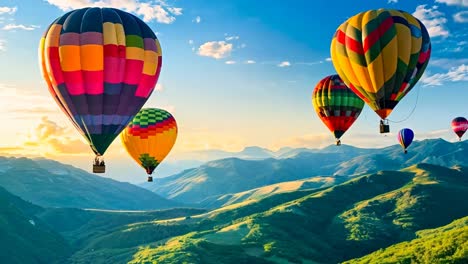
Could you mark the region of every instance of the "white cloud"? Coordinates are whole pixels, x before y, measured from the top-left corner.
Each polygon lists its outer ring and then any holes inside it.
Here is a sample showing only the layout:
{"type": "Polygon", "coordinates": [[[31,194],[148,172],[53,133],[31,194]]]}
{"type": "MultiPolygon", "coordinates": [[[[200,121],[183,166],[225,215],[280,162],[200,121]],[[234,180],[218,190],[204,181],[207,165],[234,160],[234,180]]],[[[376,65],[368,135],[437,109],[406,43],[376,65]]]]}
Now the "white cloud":
{"type": "Polygon", "coordinates": [[[201,45],[198,50],[198,54],[201,56],[205,56],[210,57],[217,59],[225,58],[226,57],[230,56],[230,54],[233,48],[233,45],[224,41],[210,41],[212,42],[207,42],[201,45]]]}
{"type": "Polygon", "coordinates": [[[467,64],[463,64],[456,67],[454,67],[450,69],[447,73],[439,73],[428,76],[426,74],[422,77],[421,81],[424,85],[425,86],[440,86],[444,84],[444,82],[451,82],[468,81],[468,66],[467,64]]]}
{"type": "Polygon", "coordinates": [[[468,6],[468,1],[466,0],[435,0],[435,2],[442,3],[449,5],[464,6],[468,6]]]}
{"type": "Polygon", "coordinates": [[[164,1],[158,1],[158,5],[154,2],[143,2],[140,0],[45,0],[50,4],[55,6],[64,11],[66,11],[86,7],[111,7],[121,9],[142,16],[144,21],[147,22],[154,20],[160,23],[167,24],[173,23],[176,19],[175,16],[182,15],[182,8],[170,6],[164,1]]]}
{"type": "Polygon", "coordinates": [[[39,26],[33,25],[30,26],[26,26],[22,24],[7,24],[1,29],[4,30],[8,30],[6,31],[18,29],[23,30],[30,31],[39,28],[39,26]]]}
{"type": "Polygon", "coordinates": [[[194,43],[194,41],[192,40],[190,40],[188,41],[189,45],[193,45],[194,43]]]}
{"type": "Polygon", "coordinates": [[[468,21],[468,11],[463,11],[459,12],[453,15],[454,21],[460,23],[467,23],[468,21]]]}
{"type": "Polygon", "coordinates": [[[0,7],[0,14],[13,14],[17,11],[17,7],[0,7]]]}
{"type": "Polygon", "coordinates": [[[155,87],[155,90],[159,92],[161,92],[165,90],[163,85],[161,83],[157,83],[155,87]]]}
{"type": "Polygon", "coordinates": [[[278,67],[287,67],[291,66],[291,63],[288,61],[285,61],[281,62],[279,65],[278,63],[278,67]]]}
{"type": "Polygon", "coordinates": [[[2,51],[6,51],[6,46],[5,45],[6,41],[1,39],[0,40],[0,53],[2,51]]]}
{"type": "Polygon", "coordinates": [[[254,64],[257,62],[253,60],[248,60],[244,62],[246,63],[244,64],[254,64]]]}
{"type": "Polygon", "coordinates": [[[225,39],[226,41],[237,40],[241,37],[237,36],[227,36],[225,39]]]}
{"type": "Polygon", "coordinates": [[[191,21],[196,23],[197,23],[197,24],[201,22],[201,18],[202,17],[198,16],[193,20],[191,21]]]}
{"type": "Polygon", "coordinates": [[[236,61],[230,60],[226,61],[225,63],[229,65],[236,64],[236,61]]]}
{"type": "Polygon", "coordinates": [[[388,0],[387,4],[388,3],[398,3],[398,0],[388,0]]]}
{"type": "Polygon", "coordinates": [[[448,70],[455,67],[458,67],[459,65],[466,64],[468,65],[468,58],[462,58],[458,59],[454,58],[433,58],[435,59],[431,59],[430,64],[432,66],[436,66],[448,70]]]}
{"type": "Polygon", "coordinates": [[[325,61],[330,62],[333,60],[329,57],[325,59],[325,61]]]}
{"type": "Polygon", "coordinates": [[[179,16],[177,15],[182,15],[182,8],[172,7],[168,7],[169,12],[171,12],[173,14],[179,16]]]}
{"type": "Polygon", "coordinates": [[[426,8],[426,5],[418,5],[413,15],[421,21],[426,27],[430,36],[435,37],[441,36],[442,37],[448,37],[449,33],[446,27],[447,19],[445,18],[445,14],[439,11],[437,6],[434,6],[426,8]]]}

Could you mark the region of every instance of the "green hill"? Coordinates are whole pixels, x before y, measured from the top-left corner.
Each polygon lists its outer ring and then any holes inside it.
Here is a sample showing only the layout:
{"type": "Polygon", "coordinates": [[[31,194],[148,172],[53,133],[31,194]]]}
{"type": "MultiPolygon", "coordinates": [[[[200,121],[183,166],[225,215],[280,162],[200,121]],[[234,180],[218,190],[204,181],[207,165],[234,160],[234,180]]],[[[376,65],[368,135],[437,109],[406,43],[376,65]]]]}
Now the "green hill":
{"type": "Polygon", "coordinates": [[[345,145],[339,146],[330,146],[320,150],[310,150],[306,149],[288,150],[278,159],[271,158],[262,160],[244,160],[237,158],[229,158],[209,162],[197,168],[186,170],[178,174],[168,177],[155,179],[155,183],[145,183],[140,185],[164,197],[185,203],[196,204],[207,207],[222,205],[234,198],[240,193],[249,191],[258,188],[288,181],[295,181],[323,175],[344,175],[349,176],[375,172],[381,170],[398,170],[419,163],[428,163],[448,167],[458,165],[468,166],[468,156],[462,153],[468,153],[468,141],[451,143],[441,139],[431,139],[413,142],[408,154],[405,155],[399,145],[378,149],[363,149],[345,145]]]}
{"type": "Polygon", "coordinates": [[[468,217],[465,217],[440,228],[420,231],[417,234],[418,238],[408,242],[404,242],[379,250],[361,258],[343,262],[348,264],[357,263],[443,263],[462,264],[468,262],[468,217]]]}
{"type": "Polygon", "coordinates": [[[44,159],[10,158],[0,157],[0,186],[12,193],[19,196],[23,199],[44,207],[65,207],[88,208],[110,209],[143,210],[157,209],[174,207],[180,204],[165,199],[152,192],[128,183],[119,182],[111,179],[97,176],[71,166],[62,164],[54,161],[44,159]]]}
{"type": "Polygon", "coordinates": [[[2,263],[29,263],[33,264],[38,263],[63,263],[72,252],[66,241],[57,233],[48,228],[41,220],[34,216],[37,212],[38,213],[44,209],[21,200],[20,198],[9,193],[4,189],[0,187],[0,259],[2,263]]]}
{"type": "MultiPolygon", "coordinates": [[[[241,262],[268,263],[335,263],[368,254],[376,250],[404,241],[416,238],[416,231],[445,225],[456,219],[468,215],[468,205],[465,201],[468,190],[468,170],[463,167],[446,168],[427,164],[420,164],[400,171],[384,171],[355,178],[342,184],[303,195],[280,204],[274,204],[267,209],[261,208],[247,216],[241,213],[243,206],[230,205],[228,210],[219,209],[217,214],[208,213],[200,217],[194,216],[189,219],[176,219],[172,221],[145,223],[146,227],[160,228],[164,225],[171,225],[179,227],[190,225],[189,231],[185,235],[158,241],[155,245],[148,242],[132,249],[139,249],[136,253],[130,249],[127,254],[133,254],[134,263],[154,261],[158,263],[181,263],[185,261],[199,263],[237,263],[241,262]],[[221,217],[224,213],[231,217],[221,217]],[[205,225],[208,220],[212,225],[205,225]]],[[[272,199],[275,195],[265,199],[272,199]]]]}
{"type": "Polygon", "coordinates": [[[215,208],[224,207],[232,204],[241,203],[245,201],[249,201],[258,200],[281,193],[303,190],[309,190],[327,187],[344,182],[344,181],[349,179],[349,177],[343,176],[327,177],[317,176],[311,178],[293,181],[283,182],[237,193],[213,196],[208,197],[200,202],[199,205],[205,208],[215,208]]]}
{"type": "Polygon", "coordinates": [[[37,214],[37,217],[48,224],[53,230],[61,234],[76,250],[86,246],[94,240],[100,237],[111,233],[116,230],[120,230],[121,227],[132,223],[190,216],[191,215],[204,213],[206,210],[198,209],[192,209],[180,208],[152,211],[118,211],[96,210],[88,210],[69,208],[55,208],[44,210],[37,214]]]}

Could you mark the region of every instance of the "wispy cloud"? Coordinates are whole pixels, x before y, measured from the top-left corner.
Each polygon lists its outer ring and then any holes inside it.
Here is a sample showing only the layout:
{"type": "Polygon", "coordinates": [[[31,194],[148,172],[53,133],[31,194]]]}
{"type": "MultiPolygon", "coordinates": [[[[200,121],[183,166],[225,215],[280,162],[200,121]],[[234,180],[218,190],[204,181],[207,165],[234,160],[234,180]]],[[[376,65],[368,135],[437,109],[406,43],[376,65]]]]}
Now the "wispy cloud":
{"type": "Polygon", "coordinates": [[[386,2],[390,4],[391,3],[398,3],[398,0],[389,0],[386,2]]]}
{"type": "Polygon", "coordinates": [[[331,57],[329,57],[325,59],[325,61],[330,62],[332,61],[331,57]]]}
{"type": "Polygon", "coordinates": [[[453,17],[455,22],[462,23],[467,23],[468,21],[468,11],[461,11],[459,12],[454,14],[453,17]]]}
{"type": "Polygon", "coordinates": [[[2,26],[2,30],[10,31],[11,30],[16,30],[16,29],[29,31],[34,30],[40,27],[35,25],[28,26],[21,24],[8,24],[3,27],[2,26]]]}
{"type": "Polygon", "coordinates": [[[241,37],[237,36],[228,36],[224,39],[227,41],[237,40],[241,37]]]}
{"type": "Polygon", "coordinates": [[[288,61],[283,61],[281,62],[276,66],[281,67],[287,67],[291,66],[291,63],[288,61]]]}
{"type": "Polygon", "coordinates": [[[232,64],[236,64],[236,61],[230,60],[229,60],[225,62],[225,64],[232,65],[232,64]]]}
{"type": "Polygon", "coordinates": [[[161,92],[165,90],[165,85],[164,87],[161,83],[157,83],[155,87],[155,90],[159,92],[161,92]]]}
{"type": "Polygon", "coordinates": [[[243,63],[248,64],[254,64],[257,62],[253,60],[248,60],[243,63]]]}
{"type": "Polygon", "coordinates": [[[17,7],[1,7],[0,5],[0,14],[13,14],[17,11],[17,7]]]}
{"type": "Polygon", "coordinates": [[[204,43],[200,46],[198,50],[198,54],[201,56],[211,57],[217,59],[225,58],[229,56],[230,56],[231,53],[233,49],[233,45],[224,41],[212,41],[204,43]]]}
{"type": "Polygon", "coordinates": [[[201,21],[201,17],[199,16],[196,17],[191,21],[197,23],[198,25],[201,21]]]}
{"type": "Polygon", "coordinates": [[[431,66],[435,66],[440,68],[448,70],[455,67],[455,68],[463,64],[464,64],[468,65],[468,58],[463,58],[459,59],[453,58],[435,58],[430,61],[431,66]]]}
{"type": "Polygon", "coordinates": [[[464,7],[468,6],[468,1],[466,0],[435,0],[435,2],[439,3],[443,3],[449,5],[462,6],[466,6],[464,7]]]}
{"type": "Polygon", "coordinates": [[[1,39],[0,40],[0,52],[5,51],[6,51],[6,44],[5,46],[6,41],[1,39]]]}
{"type": "Polygon", "coordinates": [[[144,2],[140,0],[45,0],[50,4],[55,6],[64,11],[66,11],[86,7],[110,7],[122,9],[135,14],[142,16],[144,21],[148,22],[154,20],[159,23],[168,24],[172,23],[176,20],[176,16],[182,15],[182,8],[171,6],[164,1],[150,2],[144,2]]]}
{"type": "Polygon", "coordinates": [[[444,84],[446,82],[453,82],[468,81],[468,66],[467,64],[463,64],[456,67],[451,68],[448,72],[444,73],[437,73],[432,75],[426,74],[421,78],[421,82],[426,86],[440,86],[444,84]]]}
{"type": "Polygon", "coordinates": [[[438,6],[426,7],[428,5],[418,5],[413,15],[417,18],[421,20],[421,21],[426,27],[430,36],[433,37],[444,37],[444,38],[449,36],[449,32],[446,26],[447,20],[444,13],[438,10],[438,6]]]}

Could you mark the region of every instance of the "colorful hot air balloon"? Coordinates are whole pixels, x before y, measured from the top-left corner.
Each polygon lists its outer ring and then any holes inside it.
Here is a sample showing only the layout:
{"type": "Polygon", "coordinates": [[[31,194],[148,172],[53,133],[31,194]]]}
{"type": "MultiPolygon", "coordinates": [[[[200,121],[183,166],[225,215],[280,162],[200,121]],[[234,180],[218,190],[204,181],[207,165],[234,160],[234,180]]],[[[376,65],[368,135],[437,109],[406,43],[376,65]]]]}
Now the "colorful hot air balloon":
{"type": "MultiPolygon", "coordinates": [[[[334,67],[347,86],[352,90],[362,99],[383,119],[382,124],[398,103],[415,85],[422,75],[429,61],[431,50],[430,38],[424,25],[412,15],[403,11],[380,9],[360,13],[350,18],[338,28],[332,40],[331,47],[331,56],[334,67]]],[[[390,132],[387,125],[382,133],[390,132]]]]}
{"type": "Polygon", "coordinates": [[[340,140],[341,136],[345,133],[358,117],[364,106],[364,102],[357,96],[346,86],[338,75],[333,75],[323,78],[316,86],[312,95],[312,100],[314,108],[319,117],[335,136],[337,145],[341,144],[340,140]]]}
{"type": "Polygon", "coordinates": [[[176,140],[178,130],[176,121],[170,113],[162,109],[150,108],[145,108],[140,111],[129,124],[125,130],[121,134],[121,141],[129,154],[139,165],[145,169],[148,175],[148,181],[152,181],[151,175],[156,167],[159,165],[168,154],[172,148],[176,140]]]}
{"type": "Polygon", "coordinates": [[[407,154],[407,149],[412,142],[414,137],[414,134],[412,130],[408,128],[404,128],[400,130],[398,134],[398,140],[400,144],[403,148],[404,149],[404,153],[407,154]]]}
{"type": "Polygon", "coordinates": [[[451,125],[453,130],[457,135],[459,138],[459,140],[460,142],[463,135],[468,129],[468,121],[466,118],[462,117],[456,117],[456,118],[452,120],[451,125]]]}
{"type": "MultiPolygon", "coordinates": [[[[89,143],[98,161],[112,142],[141,108],[153,91],[160,73],[162,62],[161,48],[157,37],[147,24],[132,14],[113,8],[84,8],[69,12],[55,20],[48,28],[41,39],[39,49],[39,58],[43,76],[48,85],[50,93],[73,124],[89,143]]],[[[104,167],[94,166],[95,172],[104,172],[104,167]]]]}

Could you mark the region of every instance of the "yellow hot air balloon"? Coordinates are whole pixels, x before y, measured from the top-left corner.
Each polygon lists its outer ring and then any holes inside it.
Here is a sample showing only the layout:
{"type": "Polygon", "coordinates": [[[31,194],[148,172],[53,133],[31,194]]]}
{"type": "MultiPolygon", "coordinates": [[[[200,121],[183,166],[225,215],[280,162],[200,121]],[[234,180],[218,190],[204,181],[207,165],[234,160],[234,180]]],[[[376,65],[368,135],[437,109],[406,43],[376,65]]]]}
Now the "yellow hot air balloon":
{"type": "Polygon", "coordinates": [[[148,181],[152,182],[152,177],[151,175],[156,167],[161,163],[171,150],[176,141],[178,129],[176,121],[170,113],[162,109],[152,108],[145,108],[140,110],[129,124],[120,135],[123,144],[129,154],[139,165],[145,169],[148,175],[148,181]]]}
{"type": "MultiPolygon", "coordinates": [[[[398,103],[414,86],[422,75],[429,61],[431,50],[430,38],[424,25],[416,18],[407,12],[387,9],[379,9],[360,13],[350,18],[339,26],[332,40],[331,47],[331,56],[333,64],[337,72],[347,86],[369,105],[382,119],[381,124],[383,125],[387,118],[398,103]]],[[[388,125],[381,129],[381,133],[389,132],[388,125]]]]}

